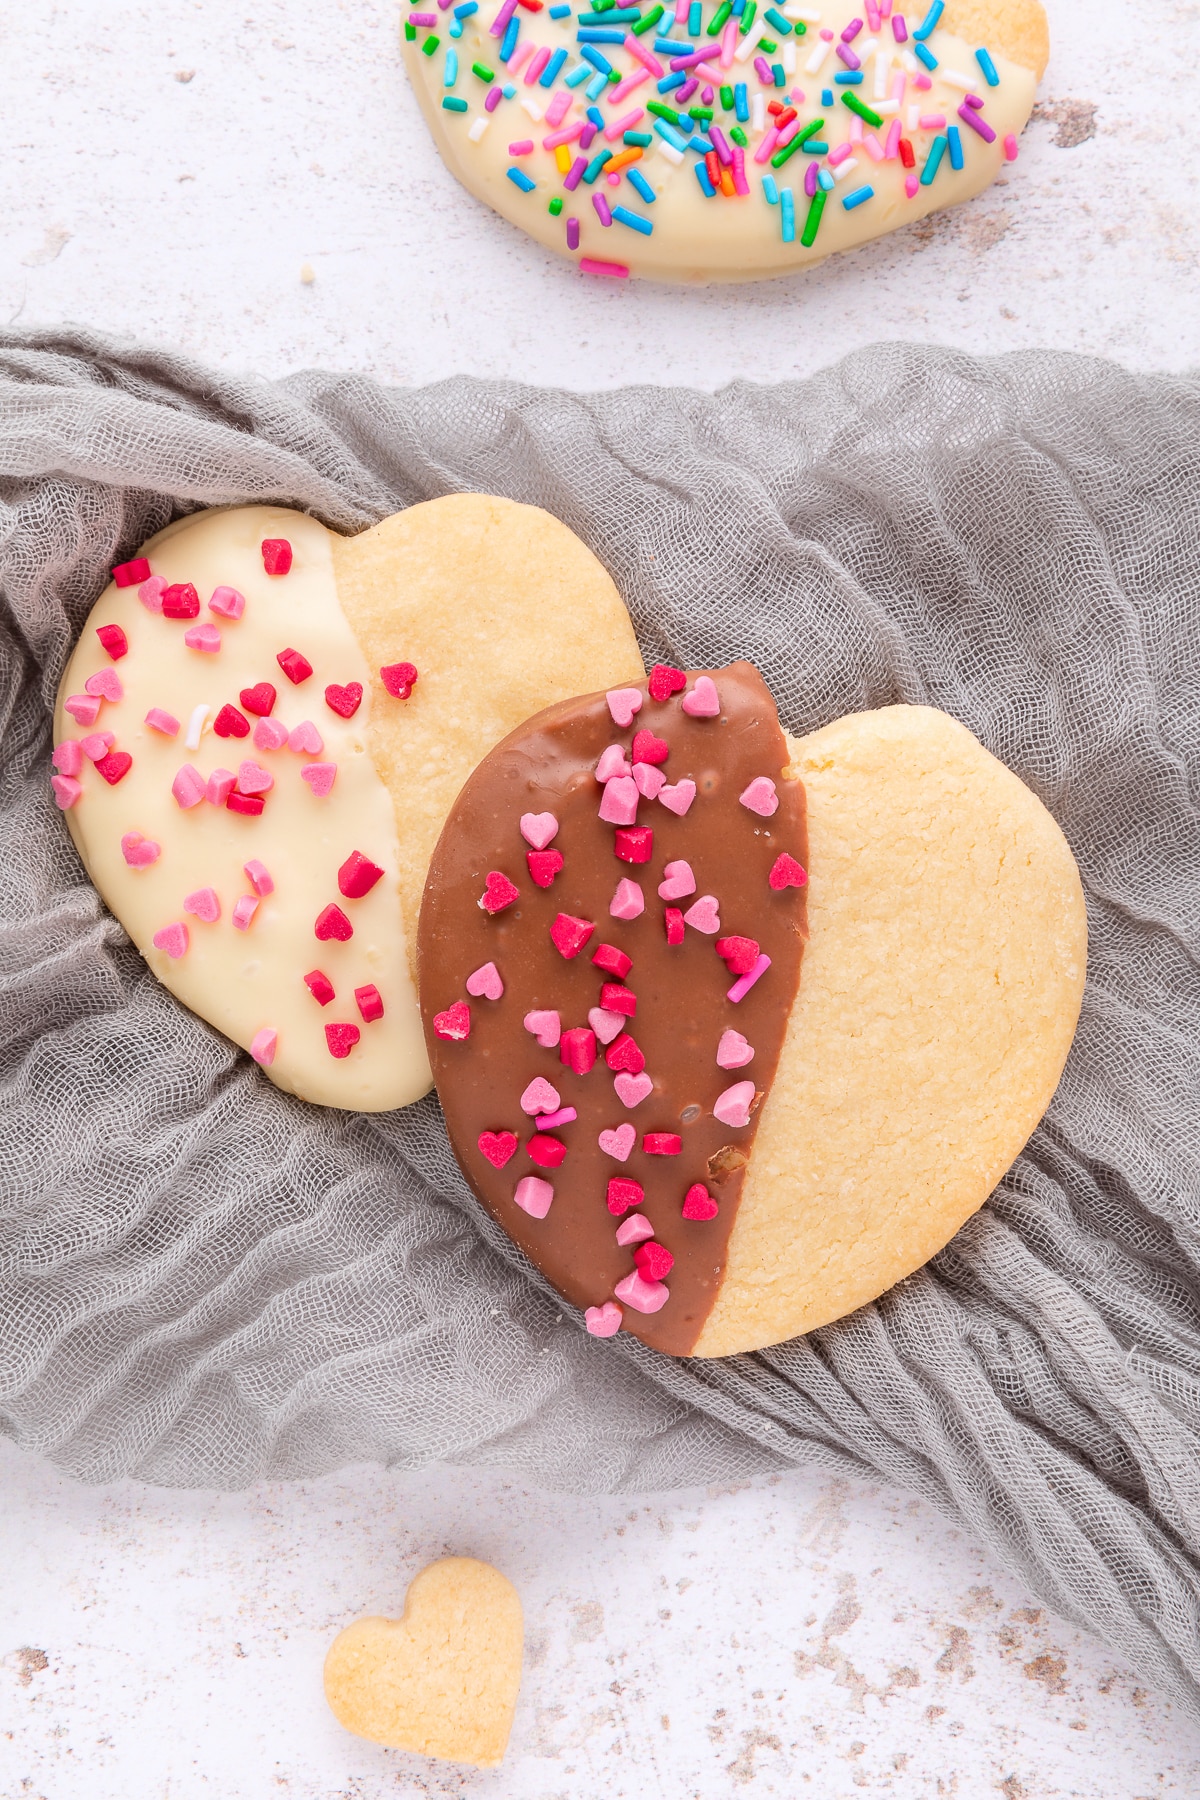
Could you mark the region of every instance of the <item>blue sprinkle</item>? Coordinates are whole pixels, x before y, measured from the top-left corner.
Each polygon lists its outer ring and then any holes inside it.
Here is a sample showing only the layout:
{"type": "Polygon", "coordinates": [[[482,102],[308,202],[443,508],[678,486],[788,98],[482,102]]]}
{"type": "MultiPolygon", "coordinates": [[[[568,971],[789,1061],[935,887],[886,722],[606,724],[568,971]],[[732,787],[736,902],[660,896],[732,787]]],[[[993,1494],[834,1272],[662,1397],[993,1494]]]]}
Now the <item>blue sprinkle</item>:
{"type": "Polygon", "coordinates": [[[692,165],[702,190],[707,197],[715,197],[716,191],[710,179],[706,168],[703,162],[697,162],[692,165]]]}
{"type": "Polygon", "coordinates": [[[842,203],[845,210],[852,211],[873,197],[874,189],[869,185],[863,185],[844,197],[842,203]]]}
{"type": "Polygon", "coordinates": [[[710,138],[702,134],[695,134],[690,140],[688,148],[702,155],[706,155],[715,148],[710,138]]]}
{"type": "Polygon", "coordinates": [[[769,7],[764,13],[764,18],[770,22],[776,32],[782,36],[792,35],[793,25],[780,12],[773,7],[769,7]]]}
{"type": "Polygon", "coordinates": [[[548,17],[555,20],[570,16],[571,10],[569,5],[561,4],[549,8],[548,17]]]}
{"type": "Polygon", "coordinates": [[[787,84],[786,74],[781,63],[770,64],[776,88],[781,89],[785,88],[787,84]]]}
{"type": "Polygon", "coordinates": [[[581,62],[563,78],[565,86],[573,89],[589,78],[592,72],[588,64],[581,62]]]}
{"type": "Polygon", "coordinates": [[[607,122],[605,117],[597,106],[591,105],[586,110],[586,117],[596,126],[598,130],[603,130],[607,122]]]}
{"type": "Polygon", "coordinates": [[[479,11],[478,0],[463,0],[462,4],[455,6],[454,11],[454,17],[459,20],[463,20],[479,11]]]}
{"type": "Polygon", "coordinates": [[[811,138],[802,147],[803,153],[811,155],[825,155],[829,148],[828,144],[811,138]]]}
{"type": "Polygon", "coordinates": [[[928,70],[933,71],[938,67],[938,60],[924,42],[914,42],[914,54],[928,70]]]}
{"type": "Polygon", "coordinates": [[[735,115],[739,122],[748,122],[750,114],[747,83],[739,82],[734,86],[735,110],[735,115]]]}
{"type": "Polygon", "coordinates": [[[930,186],[935,177],[947,147],[947,138],[940,133],[932,141],[920,178],[921,185],[930,186]]]}
{"type": "MultiPolygon", "coordinates": [[[[840,86],[857,86],[863,83],[863,71],[846,71],[836,73],[834,79],[836,84],[840,86]]],[[[832,104],[832,95],[829,103],[832,104]]]]}
{"type": "Polygon", "coordinates": [[[695,37],[699,34],[702,28],[702,9],[701,0],[691,0],[688,17],[688,31],[690,36],[695,37]]]}
{"type": "Polygon", "coordinates": [[[661,78],[657,83],[657,91],[661,94],[665,94],[684,84],[688,78],[686,71],[678,71],[661,78]]]}
{"type": "Polygon", "coordinates": [[[687,149],[687,141],[665,120],[655,119],[654,131],[675,149],[682,153],[687,149]]]}
{"type": "Polygon", "coordinates": [[[521,22],[514,16],[509,20],[502,42],[499,59],[503,64],[508,61],[516,47],[521,22]]]}
{"type": "Polygon", "coordinates": [[[658,38],[655,42],[655,51],[670,56],[677,56],[691,53],[696,46],[680,41],[658,38]]]}
{"type": "Polygon", "coordinates": [[[458,58],[456,50],[448,49],[445,55],[443,77],[443,85],[447,88],[453,88],[456,82],[458,74],[458,58]]]}
{"type": "Polygon", "coordinates": [[[653,231],[653,223],[620,204],[611,208],[613,219],[647,236],[651,235],[653,231]]]}
{"type": "Polygon", "coordinates": [[[656,198],[655,191],[646,178],[636,167],[627,167],[625,171],[627,178],[646,204],[652,204],[656,198]]]}
{"type": "Polygon", "coordinates": [[[462,22],[456,19],[452,19],[449,29],[449,36],[454,39],[460,39],[463,34],[463,27],[462,22]]]}
{"type": "Polygon", "coordinates": [[[582,28],[577,31],[577,42],[583,45],[590,45],[599,43],[612,44],[623,44],[625,34],[622,29],[596,28],[582,28]]]}
{"type": "Polygon", "coordinates": [[[589,164],[582,177],[583,181],[590,185],[595,182],[607,162],[611,160],[613,154],[611,150],[605,149],[598,153],[589,164]]]}
{"type": "Polygon", "coordinates": [[[553,84],[567,59],[567,53],[565,49],[559,48],[553,54],[539,78],[539,86],[549,89],[553,84]]]}
{"type": "Polygon", "coordinates": [[[964,156],[960,131],[956,125],[947,128],[947,136],[951,167],[955,170],[961,170],[964,165],[964,156]]]}
{"type": "Polygon", "coordinates": [[[768,203],[774,205],[779,204],[779,193],[775,179],[770,175],[763,175],[762,180],[763,193],[768,203]]]}
{"type": "Polygon", "coordinates": [[[579,53],[587,61],[592,64],[593,68],[607,77],[612,69],[612,65],[600,51],[590,44],[584,46],[579,53]]]}
{"type": "Polygon", "coordinates": [[[746,0],[733,0],[732,13],[734,17],[740,18],[744,11],[746,0]]]}
{"type": "Polygon", "coordinates": [[[912,34],[917,41],[922,42],[929,36],[936,27],[944,11],[944,0],[933,0],[921,24],[912,34]]]}
{"type": "Polygon", "coordinates": [[[502,89],[503,97],[510,100],[516,96],[517,89],[514,83],[505,83],[502,89]]]}
{"type": "Polygon", "coordinates": [[[451,96],[445,96],[442,102],[443,109],[458,113],[464,113],[468,111],[468,104],[466,100],[451,96]]]}
{"type": "Polygon", "coordinates": [[[980,48],[975,51],[975,57],[988,85],[994,87],[999,85],[999,75],[992,58],[986,48],[980,48]]]}
{"type": "Polygon", "coordinates": [[[531,192],[536,186],[536,182],[517,167],[510,167],[507,171],[508,178],[524,192],[531,192]]]}
{"type": "Polygon", "coordinates": [[[639,7],[627,7],[623,8],[612,8],[608,12],[594,13],[579,13],[577,22],[582,26],[606,24],[614,25],[629,22],[636,22],[641,16],[639,7]]]}
{"type": "Polygon", "coordinates": [[[821,94],[821,103],[824,108],[832,107],[834,103],[834,94],[831,88],[823,88],[821,94]]]}
{"type": "Polygon", "coordinates": [[[833,190],[835,183],[833,175],[826,169],[819,169],[817,177],[818,183],[823,190],[828,193],[833,190]]]}
{"type": "Polygon", "coordinates": [[[795,241],[795,218],[794,195],[791,187],[784,187],[780,193],[781,225],[782,240],[787,244],[795,241]]]}
{"type": "Polygon", "coordinates": [[[592,100],[598,99],[606,90],[608,86],[608,77],[598,71],[588,83],[584,90],[586,96],[592,100]]]}

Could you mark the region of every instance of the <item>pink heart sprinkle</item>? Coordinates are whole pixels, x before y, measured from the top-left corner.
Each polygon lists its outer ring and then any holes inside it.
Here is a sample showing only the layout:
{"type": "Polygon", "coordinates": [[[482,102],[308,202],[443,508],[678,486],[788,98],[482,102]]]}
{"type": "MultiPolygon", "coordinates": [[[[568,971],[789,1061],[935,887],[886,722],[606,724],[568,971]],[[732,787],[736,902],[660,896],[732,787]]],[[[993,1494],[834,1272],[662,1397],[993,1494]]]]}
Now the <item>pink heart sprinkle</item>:
{"type": "Polygon", "coordinates": [[[307,765],[301,769],[301,777],[309,786],[314,796],[320,798],[326,797],[333,787],[338,767],[335,763],[315,763],[307,765]]]}
{"type": "Polygon", "coordinates": [[[274,892],[275,885],[272,877],[263,863],[257,859],[252,859],[244,865],[244,872],[257,895],[265,897],[274,892]]]}
{"type": "Polygon", "coordinates": [[[493,1000],[499,1000],[504,992],[504,983],[494,963],[489,961],[472,972],[465,981],[466,991],[474,997],[483,997],[493,1000]]]}
{"type": "Polygon", "coordinates": [[[689,779],[685,779],[674,785],[664,785],[660,790],[657,797],[660,803],[677,816],[685,816],[696,796],[696,784],[689,779]]]}
{"type": "Polygon", "coordinates": [[[606,1129],[599,1134],[598,1143],[603,1153],[610,1156],[623,1163],[627,1160],[633,1149],[637,1138],[636,1128],[630,1123],[626,1122],[614,1129],[606,1129]]]}
{"type": "Polygon", "coordinates": [[[553,1112],[557,1110],[561,1104],[559,1092],[544,1077],[538,1076],[531,1081],[522,1094],[519,1103],[523,1111],[530,1115],[553,1112]]]}
{"type": "Polygon", "coordinates": [[[84,756],[94,763],[98,762],[104,757],[115,742],[115,735],[110,732],[100,732],[87,735],[80,740],[80,748],[84,756]]]}
{"type": "Polygon", "coordinates": [[[559,829],[559,822],[554,814],[549,811],[536,814],[528,813],[521,815],[519,826],[521,834],[534,850],[543,850],[552,842],[559,829]]]}
{"type": "Polygon", "coordinates": [[[287,736],[288,747],[292,752],[320,755],[324,747],[323,738],[313,722],[305,720],[292,729],[287,736]]]}
{"type": "Polygon", "coordinates": [[[81,725],[87,727],[94,723],[100,711],[101,700],[95,696],[86,694],[68,696],[63,702],[64,711],[68,712],[81,725]]]}
{"type": "Polygon", "coordinates": [[[64,739],[52,752],[52,764],[59,774],[70,777],[77,777],[82,767],[83,754],[80,741],[76,739],[64,739]]]}
{"type": "Polygon", "coordinates": [[[703,675],[698,677],[691,693],[685,694],[681,702],[682,710],[690,716],[699,718],[719,716],[721,708],[717,689],[710,677],[703,675]]]}
{"type": "Polygon", "coordinates": [[[184,765],[177,773],[172,783],[171,791],[179,806],[186,810],[198,804],[206,797],[206,782],[193,765],[184,765]]]}
{"type": "Polygon", "coordinates": [[[121,681],[114,669],[102,669],[85,680],[85,689],[88,694],[112,702],[120,701],[123,697],[124,691],[121,681]]]}
{"type": "Polygon", "coordinates": [[[619,1073],[614,1079],[614,1089],[618,1098],[626,1108],[631,1109],[635,1107],[650,1094],[653,1088],[653,1081],[647,1072],[643,1071],[635,1075],[625,1072],[619,1073]]]}
{"type": "Polygon", "coordinates": [[[714,934],[721,929],[717,900],[713,895],[703,895],[684,914],[684,921],[694,929],[707,934],[714,934]]]}
{"type": "Polygon", "coordinates": [[[778,809],[780,804],[774,780],[761,775],[753,779],[739,797],[740,803],[748,809],[762,817],[771,817],[778,809]]]}
{"type": "Polygon", "coordinates": [[[560,1016],[557,1011],[535,1010],[525,1014],[523,1022],[524,1028],[532,1034],[540,1046],[550,1048],[557,1047],[561,1038],[561,1025],[560,1016]]]}
{"type": "Polygon", "coordinates": [[[619,826],[633,825],[636,821],[639,796],[637,788],[630,776],[617,776],[606,782],[599,809],[599,816],[602,821],[619,826]]]}
{"type": "Polygon", "coordinates": [[[669,1290],[664,1282],[646,1282],[636,1270],[614,1286],[614,1292],[620,1300],[643,1314],[654,1314],[670,1299],[669,1290]]]}
{"type": "Polygon", "coordinates": [[[164,951],[171,959],[179,959],[187,952],[190,942],[188,929],[185,924],[177,922],[162,928],[154,934],[152,942],[155,947],[164,951]]]}
{"type": "Polygon", "coordinates": [[[219,919],[221,910],[219,898],[215,890],[210,887],[192,892],[183,900],[183,909],[205,922],[214,922],[219,919]]]}
{"type": "Polygon", "coordinates": [[[518,1182],[513,1197],[515,1204],[532,1217],[542,1219],[547,1215],[554,1197],[554,1189],[550,1183],[536,1176],[527,1176],[518,1182]]]}
{"type": "Polygon", "coordinates": [[[639,791],[645,798],[652,800],[659,796],[666,784],[666,777],[660,766],[639,761],[633,765],[632,777],[639,791]]]}
{"type": "Polygon", "coordinates": [[[127,865],[133,868],[147,867],[156,862],[161,854],[161,848],[158,843],[145,837],[139,832],[133,831],[122,836],[120,848],[127,865]]]}
{"type": "Polygon", "coordinates": [[[681,860],[668,863],[664,869],[664,880],[659,884],[658,893],[663,899],[674,900],[695,893],[697,885],[694,875],[689,863],[681,860]]]}
{"type": "Polygon", "coordinates": [[[243,931],[247,931],[260,904],[258,896],[254,895],[244,895],[239,897],[234,906],[231,917],[234,928],[243,931]]]}
{"type": "Polygon", "coordinates": [[[230,771],[218,768],[211,773],[208,779],[205,796],[210,804],[219,808],[224,808],[235,785],[235,775],[230,771]]]}
{"type": "Polygon", "coordinates": [[[625,1027],[626,1021],[624,1015],[595,1006],[588,1012],[588,1022],[599,1042],[603,1045],[611,1043],[625,1027]]]}
{"type": "Polygon", "coordinates": [[[652,1239],[655,1235],[654,1228],[642,1213],[634,1213],[625,1219],[617,1229],[616,1240],[619,1246],[623,1247],[652,1239]]]}
{"type": "Polygon", "coordinates": [[[256,747],[265,751],[274,751],[282,748],[289,743],[289,731],[279,720],[272,717],[259,717],[254,729],[253,740],[256,747]]]}
{"type": "Polygon", "coordinates": [[[217,586],[208,603],[209,610],[223,617],[236,620],[242,616],[245,606],[244,596],[237,590],[229,586],[217,586]]]}
{"type": "Polygon", "coordinates": [[[639,688],[627,687],[608,691],[605,697],[613,720],[619,727],[626,728],[631,724],[634,717],[640,710],[643,703],[643,696],[639,688]]]}
{"type": "Polygon", "coordinates": [[[221,651],[221,636],[219,630],[208,622],[184,632],[184,642],[188,647],[199,652],[211,654],[221,651]]]}
{"type": "Polygon", "coordinates": [[[57,774],[51,777],[51,785],[59,810],[67,811],[81,798],[83,791],[82,785],[72,777],[57,774]]]}
{"type": "Polygon", "coordinates": [[[644,895],[638,883],[629,878],[624,878],[619,881],[609,909],[610,916],[624,920],[631,920],[641,915],[645,907],[644,895]]]}
{"type": "Polygon", "coordinates": [[[275,1058],[278,1034],[274,1028],[264,1027],[255,1034],[250,1046],[250,1056],[262,1066],[270,1066],[275,1058]]]}
{"type": "Polygon", "coordinates": [[[269,771],[252,761],[244,761],[239,766],[237,781],[237,792],[246,795],[255,795],[268,792],[274,787],[274,777],[269,771]]]}
{"type": "Polygon", "coordinates": [[[751,1061],[755,1053],[743,1034],[731,1028],[723,1031],[716,1053],[716,1061],[719,1067],[729,1069],[745,1066],[751,1061]]]}
{"type": "Polygon", "coordinates": [[[145,716],[145,723],[152,729],[168,737],[174,737],[178,734],[180,727],[179,721],[172,715],[160,708],[152,707],[145,716]]]}
{"type": "Polygon", "coordinates": [[[607,1338],[617,1334],[623,1321],[622,1309],[614,1301],[606,1301],[601,1307],[588,1307],[584,1315],[586,1331],[591,1335],[600,1338],[607,1338]]]}
{"type": "Polygon", "coordinates": [[[138,598],[142,605],[151,613],[162,614],[162,599],[168,585],[165,576],[151,576],[138,587],[138,598]]]}
{"type": "Polygon", "coordinates": [[[755,1084],[748,1080],[734,1084],[719,1096],[713,1107],[713,1116],[730,1127],[743,1127],[749,1124],[750,1108],[755,1096],[755,1084]]]}
{"type": "Polygon", "coordinates": [[[617,776],[631,778],[632,773],[630,765],[626,758],[625,748],[620,745],[609,745],[601,755],[595,771],[595,779],[603,785],[617,776]]]}

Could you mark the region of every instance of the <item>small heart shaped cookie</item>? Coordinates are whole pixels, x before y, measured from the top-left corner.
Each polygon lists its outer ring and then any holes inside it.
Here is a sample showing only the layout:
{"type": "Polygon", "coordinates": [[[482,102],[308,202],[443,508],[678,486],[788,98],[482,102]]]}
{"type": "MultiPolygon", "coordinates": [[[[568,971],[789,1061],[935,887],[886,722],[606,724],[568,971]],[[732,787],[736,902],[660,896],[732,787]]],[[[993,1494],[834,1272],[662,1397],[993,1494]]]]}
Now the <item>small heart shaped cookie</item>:
{"type": "Polygon", "coordinates": [[[520,1601],[511,1583],[497,1569],[470,1557],[447,1557],[425,1568],[410,1585],[400,1620],[367,1616],[341,1631],[327,1654],[324,1671],[325,1696],[339,1723],[357,1735],[384,1746],[480,1767],[498,1767],[507,1746],[521,1678],[523,1623],[520,1601]]]}

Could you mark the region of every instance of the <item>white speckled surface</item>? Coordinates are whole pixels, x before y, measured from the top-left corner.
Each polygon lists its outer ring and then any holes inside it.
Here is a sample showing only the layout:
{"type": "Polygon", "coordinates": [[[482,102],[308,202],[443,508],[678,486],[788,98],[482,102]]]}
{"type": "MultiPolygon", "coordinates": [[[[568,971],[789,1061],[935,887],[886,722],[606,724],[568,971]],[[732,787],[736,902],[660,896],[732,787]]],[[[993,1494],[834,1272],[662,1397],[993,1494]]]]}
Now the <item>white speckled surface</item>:
{"type": "MultiPolygon", "coordinates": [[[[1157,1800],[1200,1793],[1200,1733],[1085,1635],[1045,1615],[970,1542],[906,1496],[798,1475],[743,1489],[638,1502],[537,1496],[488,1473],[354,1471],[318,1482],[230,1496],[77,1487],[0,1443],[0,1795],[5,1800],[371,1799],[438,1794],[538,1800],[885,1794],[901,1800],[1157,1800]],[[320,1661],[334,1631],[361,1611],[397,1609],[411,1574],[447,1548],[486,1556],[516,1580],[527,1609],[529,1659],[510,1760],[499,1775],[458,1774],[373,1748],[341,1734],[321,1700],[320,1661]]],[[[928,337],[985,353],[1040,343],[1108,354],[1140,368],[1200,362],[1196,142],[1149,108],[1194,69],[1200,38],[1196,10],[1164,0],[1052,2],[1055,52],[1020,162],[979,202],[807,275],[755,289],[694,293],[589,283],[462,195],[434,157],[398,66],[394,4],[355,0],[165,0],[155,4],[6,7],[0,61],[0,321],[25,326],[71,321],[180,347],[217,364],[275,374],[312,363],[413,383],[465,370],[583,387],[645,379],[702,384],[802,374],[875,337],[928,337]]]]}

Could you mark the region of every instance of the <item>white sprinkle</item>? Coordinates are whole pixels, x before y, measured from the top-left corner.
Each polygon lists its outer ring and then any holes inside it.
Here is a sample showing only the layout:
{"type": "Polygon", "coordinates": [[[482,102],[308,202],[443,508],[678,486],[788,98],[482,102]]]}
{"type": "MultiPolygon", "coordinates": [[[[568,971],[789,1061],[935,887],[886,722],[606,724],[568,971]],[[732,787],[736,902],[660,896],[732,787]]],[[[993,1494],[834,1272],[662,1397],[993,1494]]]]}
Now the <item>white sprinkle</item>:
{"type": "Polygon", "coordinates": [[[904,50],[900,56],[900,61],[909,74],[918,75],[926,73],[919,61],[910,51],[904,50]]]}
{"type": "Polygon", "coordinates": [[[965,91],[971,91],[975,86],[977,78],[949,68],[943,65],[936,72],[936,78],[965,91]]]}
{"type": "Polygon", "coordinates": [[[485,115],[479,117],[472,125],[468,133],[470,141],[478,143],[484,136],[491,122],[490,116],[485,115]]]}
{"type": "Polygon", "coordinates": [[[821,41],[816,45],[804,65],[805,73],[814,74],[820,70],[832,50],[832,43],[821,41]]]}
{"type": "Polygon", "coordinates": [[[200,747],[201,737],[210,709],[209,703],[200,703],[192,711],[184,741],[185,747],[192,750],[196,750],[200,747]]]}
{"type": "Polygon", "coordinates": [[[853,47],[859,56],[861,63],[865,65],[868,60],[879,48],[879,39],[869,38],[860,43],[855,43],[853,47]]]}
{"type": "Polygon", "coordinates": [[[522,108],[534,122],[541,122],[544,116],[543,110],[531,98],[522,96],[520,103],[522,108]]]}
{"type": "Polygon", "coordinates": [[[883,117],[899,112],[900,102],[895,99],[882,100],[876,99],[873,103],[875,111],[883,117]]]}
{"type": "Polygon", "coordinates": [[[820,12],[800,4],[796,4],[794,0],[788,0],[788,4],[784,5],[781,9],[786,17],[793,21],[802,21],[806,23],[815,24],[819,23],[822,16],[820,12]]]}
{"type": "Polygon", "coordinates": [[[919,121],[921,114],[921,106],[917,104],[910,104],[907,109],[907,130],[911,133],[916,131],[919,127],[919,121]]]}
{"type": "Polygon", "coordinates": [[[794,38],[788,38],[783,44],[780,55],[780,60],[785,74],[794,74],[796,70],[796,51],[794,38]]]}
{"type": "Polygon", "coordinates": [[[761,93],[757,93],[752,97],[751,108],[751,129],[758,133],[762,133],[765,128],[765,96],[761,93]]]}
{"type": "Polygon", "coordinates": [[[760,18],[755,21],[750,31],[737,48],[735,52],[735,59],[741,63],[748,61],[755,51],[760,40],[766,33],[766,25],[764,20],[760,18]]]}
{"type": "Polygon", "coordinates": [[[664,157],[670,162],[676,166],[684,161],[684,154],[670,144],[660,140],[655,147],[658,154],[664,157]]]}
{"type": "Polygon", "coordinates": [[[859,167],[859,159],[850,157],[838,165],[833,171],[835,181],[840,181],[854,170],[859,167]]]}
{"type": "Polygon", "coordinates": [[[874,99],[881,99],[887,96],[891,62],[891,53],[885,50],[877,53],[875,59],[874,82],[874,99]]]}

